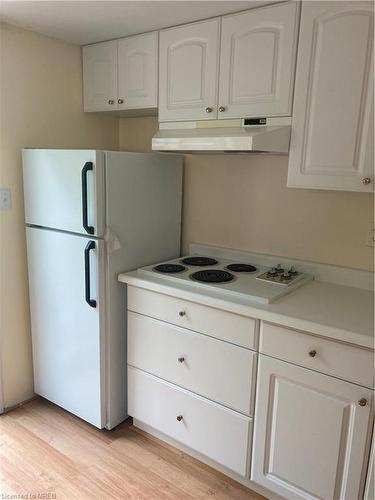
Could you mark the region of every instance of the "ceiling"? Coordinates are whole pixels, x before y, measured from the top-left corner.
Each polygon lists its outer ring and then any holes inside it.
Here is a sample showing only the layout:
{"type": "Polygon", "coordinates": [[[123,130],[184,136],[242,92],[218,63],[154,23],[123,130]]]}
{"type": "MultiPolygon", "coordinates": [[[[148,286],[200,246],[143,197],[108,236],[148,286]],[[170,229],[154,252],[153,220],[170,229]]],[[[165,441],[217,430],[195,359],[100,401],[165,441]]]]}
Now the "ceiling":
{"type": "Polygon", "coordinates": [[[252,0],[238,1],[234,0],[216,1],[183,0],[179,1],[111,1],[63,1],[36,1],[0,0],[0,20],[27,29],[70,43],[82,45],[150,31],[256,7],[268,3],[274,3],[279,0],[268,1],[252,0]]]}

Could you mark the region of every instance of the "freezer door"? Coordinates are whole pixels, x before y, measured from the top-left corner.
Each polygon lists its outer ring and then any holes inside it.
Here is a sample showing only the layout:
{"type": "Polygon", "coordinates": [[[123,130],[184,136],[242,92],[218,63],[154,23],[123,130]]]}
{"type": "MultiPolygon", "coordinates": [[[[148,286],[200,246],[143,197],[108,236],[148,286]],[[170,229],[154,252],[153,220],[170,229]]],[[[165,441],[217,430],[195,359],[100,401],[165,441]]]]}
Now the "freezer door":
{"type": "Polygon", "coordinates": [[[103,153],[92,150],[61,150],[23,149],[23,170],[25,213],[26,224],[34,225],[87,235],[103,236],[104,204],[104,193],[103,182],[104,178],[103,153]]]}
{"type": "Polygon", "coordinates": [[[29,278],[35,392],[101,429],[105,424],[104,395],[104,309],[104,296],[97,291],[104,289],[104,242],[66,233],[29,227],[26,229],[29,278]]]}

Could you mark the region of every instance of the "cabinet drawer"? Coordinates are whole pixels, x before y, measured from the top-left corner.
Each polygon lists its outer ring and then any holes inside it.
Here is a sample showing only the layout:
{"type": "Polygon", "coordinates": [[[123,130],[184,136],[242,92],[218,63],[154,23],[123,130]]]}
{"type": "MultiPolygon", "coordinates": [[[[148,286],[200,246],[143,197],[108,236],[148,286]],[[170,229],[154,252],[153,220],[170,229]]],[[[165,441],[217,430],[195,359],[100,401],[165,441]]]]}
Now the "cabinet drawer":
{"type": "Polygon", "coordinates": [[[129,312],[128,317],[128,364],[146,371],[180,386],[246,414],[252,414],[252,397],[255,375],[257,354],[252,351],[150,318],[137,314],[129,312]]]}
{"type": "Polygon", "coordinates": [[[244,476],[247,472],[248,453],[250,433],[252,428],[252,420],[248,418],[163,381],[135,368],[128,367],[128,412],[133,417],[232,470],[244,476]]]}
{"type": "Polygon", "coordinates": [[[374,387],[373,356],[373,352],[365,349],[343,344],[311,335],[262,322],[260,340],[260,352],[324,373],[328,374],[369,387],[374,387]]]}
{"type": "Polygon", "coordinates": [[[256,322],[254,319],[198,304],[155,292],[130,286],[128,289],[128,310],[135,312],[171,323],[181,327],[203,333],[219,339],[252,349],[256,349],[256,322]]]}

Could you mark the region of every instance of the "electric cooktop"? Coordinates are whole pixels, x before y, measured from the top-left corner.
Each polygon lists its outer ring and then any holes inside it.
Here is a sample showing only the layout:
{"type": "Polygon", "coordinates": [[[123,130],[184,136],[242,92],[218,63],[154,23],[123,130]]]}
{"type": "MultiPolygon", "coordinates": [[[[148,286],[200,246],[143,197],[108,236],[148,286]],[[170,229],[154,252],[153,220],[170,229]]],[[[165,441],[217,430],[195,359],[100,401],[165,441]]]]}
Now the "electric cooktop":
{"type": "Polygon", "coordinates": [[[294,267],[284,268],[281,264],[277,264],[273,267],[252,264],[247,262],[238,262],[205,256],[198,256],[193,255],[178,258],[138,269],[140,274],[156,277],[169,282],[181,283],[201,289],[214,290],[226,295],[237,296],[265,304],[270,303],[300,286],[313,279],[313,276],[303,273],[294,267]]]}

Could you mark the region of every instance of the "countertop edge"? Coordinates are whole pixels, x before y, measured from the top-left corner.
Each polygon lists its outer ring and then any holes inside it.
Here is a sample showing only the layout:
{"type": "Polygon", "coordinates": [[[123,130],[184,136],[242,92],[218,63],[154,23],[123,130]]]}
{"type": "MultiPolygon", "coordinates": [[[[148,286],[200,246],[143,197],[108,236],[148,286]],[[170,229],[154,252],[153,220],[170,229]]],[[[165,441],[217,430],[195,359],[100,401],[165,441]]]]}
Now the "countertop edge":
{"type": "Polygon", "coordinates": [[[374,351],[374,345],[371,341],[371,337],[352,331],[334,327],[326,324],[322,324],[290,315],[268,310],[261,304],[258,308],[256,302],[250,305],[238,303],[206,293],[202,294],[198,292],[187,290],[186,288],[175,286],[170,286],[137,276],[135,273],[123,273],[118,276],[118,281],[133,286],[161,293],[193,302],[198,302],[201,304],[256,319],[273,323],[293,329],[298,330],[364,348],[374,351]]]}

